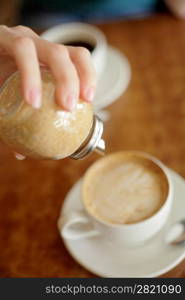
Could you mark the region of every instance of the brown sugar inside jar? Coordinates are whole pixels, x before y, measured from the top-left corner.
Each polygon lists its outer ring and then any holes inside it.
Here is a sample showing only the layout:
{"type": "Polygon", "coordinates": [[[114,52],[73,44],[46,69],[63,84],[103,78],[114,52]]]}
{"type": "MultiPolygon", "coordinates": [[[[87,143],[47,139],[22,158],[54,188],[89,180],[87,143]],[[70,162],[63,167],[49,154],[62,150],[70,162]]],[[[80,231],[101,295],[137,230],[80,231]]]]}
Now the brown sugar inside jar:
{"type": "Polygon", "coordinates": [[[55,82],[51,73],[46,70],[41,70],[42,80],[42,105],[40,109],[34,109],[23,100],[20,89],[20,76],[19,72],[14,73],[6,82],[1,89],[0,94],[0,137],[6,144],[10,146],[12,150],[28,157],[37,158],[45,158],[58,159],[67,157],[73,154],[81,146],[88,136],[93,124],[93,110],[91,104],[83,101],[79,101],[75,110],[71,112],[64,111],[55,103],[55,82]]]}

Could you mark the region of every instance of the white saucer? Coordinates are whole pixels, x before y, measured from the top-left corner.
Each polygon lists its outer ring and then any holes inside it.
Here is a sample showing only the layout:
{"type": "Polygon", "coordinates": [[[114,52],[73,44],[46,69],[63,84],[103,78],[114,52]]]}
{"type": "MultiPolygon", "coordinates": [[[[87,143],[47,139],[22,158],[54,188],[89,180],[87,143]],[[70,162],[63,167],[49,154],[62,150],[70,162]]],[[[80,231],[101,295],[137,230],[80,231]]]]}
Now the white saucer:
{"type": "Polygon", "coordinates": [[[107,61],[105,65],[105,69],[104,69],[100,78],[98,82],[97,88],[94,100],[94,104],[95,112],[99,110],[106,107],[116,101],[127,88],[131,78],[131,68],[128,59],[123,54],[113,47],[109,46],[107,53],[107,61]]]}
{"type": "MultiPolygon", "coordinates": [[[[175,198],[173,202],[172,210],[167,222],[161,231],[153,238],[144,245],[137,248],[128,249],[124,248],[120,249],[115,247],[113,244],[105,245],[102,241],[100,237],[95,237],[76,241],[68,240],[64,240],[65,245],[69,252],[77,262],[91,272],[102,277],[121,277],[125,278],[134,277],[157,277],[173,268],[185,258],[185,246],[172,246],[165,243],[165,234],[170,225],[178,220],[185,219],[185,201],[184,197],[185,191],[185,180],[177,174],[171,171],[171,175],[174,182],[174,188],[175,198]]],[[[81,179],[71,189],[65,199],[61,214],[82,209],[82,205],[80,199],[80,195],[81,179]]]]}

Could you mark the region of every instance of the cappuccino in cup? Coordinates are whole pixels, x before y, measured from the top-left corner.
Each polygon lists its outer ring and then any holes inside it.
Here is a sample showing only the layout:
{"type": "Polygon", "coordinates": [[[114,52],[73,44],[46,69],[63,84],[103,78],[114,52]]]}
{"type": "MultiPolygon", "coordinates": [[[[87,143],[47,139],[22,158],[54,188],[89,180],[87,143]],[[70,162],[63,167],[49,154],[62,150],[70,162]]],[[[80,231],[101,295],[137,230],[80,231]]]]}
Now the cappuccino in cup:
{"type": "Polygon", "coordinates": [[[144,156],[130,152],[122,152],[104,158],[93,165],[86,173],[83,186],[83,198],[84,204],[89,213],[96,218],[109,223],[118,224],[130,224],[142,221],[154,215],[163,205],[168,195],[168,182],[166,176],[159,166],[144,156]]]}
{"type": "Polygon", "coordinates": [[[169,169],[161,162],[156,158],[146,153],[135,151],[123,151],[110,154],[96,161],[86,172],[82,181],[81,192],[81,201],[84,209],[77,211],[75,209],[60,217],[58,225],[62,238],[75,240],[100,236],[102,242],[107,242],[112,244],[116,247],[130,247],[139,245],[153,237],[158,232],[159,232],[165,223],[170,212],[173,196],[173,184],[169,169]]]}

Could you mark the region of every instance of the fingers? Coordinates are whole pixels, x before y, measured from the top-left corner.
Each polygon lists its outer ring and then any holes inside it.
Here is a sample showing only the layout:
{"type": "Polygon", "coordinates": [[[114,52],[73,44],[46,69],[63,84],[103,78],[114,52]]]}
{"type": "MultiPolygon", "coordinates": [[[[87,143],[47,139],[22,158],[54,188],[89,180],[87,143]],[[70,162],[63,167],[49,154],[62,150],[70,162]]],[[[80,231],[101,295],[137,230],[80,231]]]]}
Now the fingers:
{"type": "Polygon", "coordinates": [[[22,92],[27,103],[34,107],[35,108],[40,108],[41,104],[41,78],[39,64],[36,49],[34,43],[31,38],[25,37],[19,37],[14,40],[14,41],[13,53],[15,60],[17,66],[20,72],[21,77],[22,81],[21,80],[22,86],[22,92]]]}
{"type": "Polygon", "coordinates": [[[18,33],[15,44],[17,44],[17,50],[15,46],[15,60],[20,71],[22,79],[22,88],[23,94],[28,104],[29,104],[35,108],[41,108],[41,79],[39,63],[37,55],[37,51],[34,42],[33,38],[39,38],[39,36],[28,27],[19,25],[10,29],[16,34],[18,33]]]}
{"type": "Polygon", "coordinates": [[[80,47],[67,47],[63,45],[56,44],[40,39],[35,39],[35,43],[38,50],[39,60],[48,65],[52,72],[56,80],[56,99],[57,103],[63,107],[68,110],[74,109],[79,98],[79,97],[89,102],[93,100],[96,84],[96,74],[92,62],[91,58],[90,53],[87,49],[80,47]]]}
{"type": "Polygon", "coordinates": [[[96,85],[96,74],[92,61],[90,52],[85,48],[81,47],[73,47],[69,46],[68,48],[69,50],[70,56],[77,70],[80,82],[80,94],[81,98],[91,103],[94,97],[94,96],[96,85]]]}
{"type": "Polygon", "coordinates": [[[62,107],[67,110],[73,110],[75,107],[79,97],[86,101],[91,102],[93,99],[96,86],[96,74],[92,62],[90,52],[86,49],[82,47],[67,47],[63,45],[55,44],[42,39],[29,28],[22,26],[18,26],[13,28],[9,28],[5,26],[0,26],[0,46],[4,47],[10,55],[14,58],[17,66],[20,71],[22,82],[22,92],[25,99],[29,104],[36,108],[41,107],[41,80],[39,64],[43,63],[49,67],[56,80],[56,102],[62,107]]]}
{"type": "Polygon", "coordinates": [[[65,52],[62,55],[59,53],[60,58],[57,59],[57,54],[53,56],[51,56],[51,69],[53,74],[56,79],[56,100],[59,105],[61,105],[69,111],[75,109],[77,103],[79,98],[79,80],[78,75],[74,66],[70,59],[69,55],[66,49],[66,47],[64,51],[64,49],[61,51],[65,52]]]}
{"type": "Polygon", "coordinates": [[[67,49],[65,46],[52,43],[45,41],[41,39],[37,39],[35,42],[37,46],[40,61],[41,61],[48,65],[54,76],[56,81],[56,98],[57,104],[61,106],[65,109],[70,111],[74,109],[76,105],[79,98],[79,80],[77,72],[75,67],[71,60],[67,49]]]}
{"type": "Polygon", "coordinates": [[[15,29],[11,29],[5,26],[1,27],[0,32],[1,33],[0,43],[6,50],[14,59],[18,69],[19,69],[21,78],[21,83],[22,93],[24,98],[27,103],[31,105],[35,108],[40,108],[41,104],[41,81],[39,63],[36,48],[33,40],[29,37],[25,36],[25,34],[20,35],[15,29]]]}

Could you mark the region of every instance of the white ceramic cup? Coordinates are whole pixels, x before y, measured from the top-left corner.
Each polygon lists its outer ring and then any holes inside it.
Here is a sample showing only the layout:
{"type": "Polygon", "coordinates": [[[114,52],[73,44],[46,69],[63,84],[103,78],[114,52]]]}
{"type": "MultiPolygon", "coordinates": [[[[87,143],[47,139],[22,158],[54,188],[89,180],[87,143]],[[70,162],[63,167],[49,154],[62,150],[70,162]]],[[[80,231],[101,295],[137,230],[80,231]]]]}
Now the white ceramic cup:
{"type": "MultiPolygon", "coordinates": [[[[101,236],[101,238],[107,241],[110,241],[116,245],[123,246],[136,246],[146,241],[155,235],[162,228],[166,221],[169,214],[173,198],[173,183],[172,183],[169,169],[161,162],[157,159],[143,152],[131,151],[133,153],[144,156],[144,158],[150,160],[160,168],[165,176],[167,180],[168,186],[168,193],[165,201],[161,208],[152,216],[144,220],[137,223],[129,224],[113,224],[97,218],[89,212],[85,205],[85,200],[84,202],[82,198],[82,202],[84,209],[76,212],[72,212],[67,215],[61,216],[58,222],[58,227],[61,235],[64,239],[79,240],[83,238],[88,238],[96,236],[101,236]]],[[[84,187],[85,189],[86,180],[86,173],[82,185],[82,196],[84,187]]],[[[96,163],[90,167],[90,173],[93,167],[96,163]]],[[[102,158],[106,161],[109,156],[102,158]]],[[[114,153],[110,155],[117,155],[117,153],[114,153]]]]}
{"type": "Polygon", "coordinates": [[[94,45],[94,48],[91,54],[92,54],[92,59],[95,69],[97,73],[97,80],[100,76],[105,66],[106,61],[107,49],[107,42],[105,36],[102,31],[100,31],[97,27],[85,23],[81,23],[75,22],[76,23],[61,24],[53,27],[44,32],[41,36],[43,38],[52,42],[57,43],[69,43],[72,41],[79,41],[88,43],[94,45]]]}

